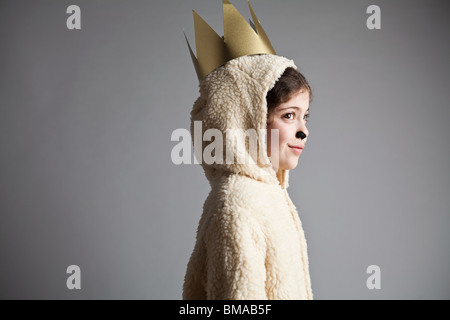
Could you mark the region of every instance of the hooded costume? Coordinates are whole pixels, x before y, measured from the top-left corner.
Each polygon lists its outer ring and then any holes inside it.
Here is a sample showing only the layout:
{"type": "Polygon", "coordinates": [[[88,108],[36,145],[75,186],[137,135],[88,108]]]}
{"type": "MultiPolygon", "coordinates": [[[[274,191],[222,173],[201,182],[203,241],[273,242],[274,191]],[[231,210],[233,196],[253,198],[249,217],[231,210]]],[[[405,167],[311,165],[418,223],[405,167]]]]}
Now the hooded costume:
{"type": "Polygon", "coordinates": [[[244,299],[249,300],[272,299],[312,299],[306,241],[298,214],[287,192],[289,171],[280,169],[276,173],[267,154],[267,112],[266,95],[289,66],[297,69],[293,61],[277,55],[249,3],[249,7],[253,21],[250,26],[228,0],[223,0],[224,37],[220,37],[194,10],[194,19],[197,57],[187,42],[191,57],[200,82],[200,94],[191,111],[191,131],[196,159],[202,166],[212,189],[203,205],[203,212],[198,226],[196,243],[188,264],[183,286],[183,299],[244,299]]]}
{"type": "Polygon", "coordinates": [[[200,94],[191,111],[191,130],[197,159],[212,149],[205,149],[213,142],[203,141],[196,145],[196,139],[201,139],[207,129],[217,129],[225,135],[228,129],[255,130],[260,144],[260,152],[257,158],[251,153],[245,136],[239,135],[215,141],[223,144],[223,148],[216,148],[215,156],[223,156],[223,161],[199,161],[212,188],[203,206],[203,213],[199,222],[195,247],[189,260],[183,286],[183,299],[243,299],[250,300],[273,299],[312,299],[306,240],[297,211],[287,192],[289,171],[280,169],[276,173],[267,154],[266,130],[267,126],[267,113],[266,96],[287,67],[297,68],[292,60],[272,54],[245,55],[232,60],[208,74],[200,83],[200,94]],[[225,153],[226,149],[235,148],[234,161],[237,155],[245,155],[254,161],[228,163],[225,153]],[[195,132],[195,121],[201,124],[201,132],[195,132]]]}

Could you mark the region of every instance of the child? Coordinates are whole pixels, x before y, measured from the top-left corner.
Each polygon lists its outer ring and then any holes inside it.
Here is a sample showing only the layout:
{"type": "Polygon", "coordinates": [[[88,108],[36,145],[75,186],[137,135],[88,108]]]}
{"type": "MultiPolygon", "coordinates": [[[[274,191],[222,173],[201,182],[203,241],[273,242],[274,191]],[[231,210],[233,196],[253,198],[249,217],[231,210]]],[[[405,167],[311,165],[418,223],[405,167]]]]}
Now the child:
{"type": "MultiPolygon", "coordinates": [[[[218,130],[227,137],[213,142],[224,145],[214,150],[214,156],[224,161],[200,162],[212,189],[203,205],[203,213],[198,226],[196,243],[187,268],[183,288],[183,299],[243,299],[250,300],[273,299],[312,299],[306,240],[298,214],[287,192],[289,171],[295,168],[309,133],[306,126],[311,95],[311,89],[304,77],[299,73],[293,61],[274,54],[251,54],[237,57],[216,68],[200,80],[200,94],[191,112],[191,132],[195,141],[194,121],[202,121],[202,138],[208,129],[218,130]],[[245,135],[234,135],[232,130],[255,131],[260,152],[250,152],[251,144],[245,135]],[[236,161],[244,154],[252,161],[236,161]],[[235,151],[231,157],[225,155],[231,148],[235,151]]],[[[195,152],[197,157],[203,152],[211,151],[208,140],[203,142],[195,152]]]]}

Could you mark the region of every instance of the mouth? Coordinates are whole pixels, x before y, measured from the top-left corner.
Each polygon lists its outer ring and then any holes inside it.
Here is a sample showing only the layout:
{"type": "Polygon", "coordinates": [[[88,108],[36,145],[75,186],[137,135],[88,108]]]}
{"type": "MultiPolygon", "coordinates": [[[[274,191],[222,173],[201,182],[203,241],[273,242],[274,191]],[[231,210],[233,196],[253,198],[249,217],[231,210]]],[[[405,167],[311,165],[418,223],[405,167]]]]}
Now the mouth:
{"type": "Polygon", "coordinates": [[[304,149],[304,145],[293,146],[289,145],[288,146],[293,149],[297,149],[301,150],[304,149]]]}
{"type": "Polygon", "coordinates": [[[304,147],[304,145],[294,146],[292,146],[288,145],[290,149],[291,148],[295,153],[300,154],[301,154],[304,147]]]}

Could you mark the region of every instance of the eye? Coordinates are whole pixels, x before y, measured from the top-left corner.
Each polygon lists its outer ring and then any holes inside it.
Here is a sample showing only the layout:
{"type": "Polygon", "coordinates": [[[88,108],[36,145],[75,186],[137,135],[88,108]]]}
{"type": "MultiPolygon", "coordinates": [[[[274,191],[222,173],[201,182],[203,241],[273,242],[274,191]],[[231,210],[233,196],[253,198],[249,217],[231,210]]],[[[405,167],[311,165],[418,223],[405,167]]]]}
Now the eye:
{"type": "Polygon", "coordinates": [[[308,114],[305,114],[304,119],[306,122],[307,122],[310,116],[309,112],[308,114]]]}
{"type": "Polygon", "coordinates": [[[294,118],[295,114],[296,113],[291,112],[289,113],[288,113],[282,116],[285,118],[291,120],[294,118]],[[290,114],[292,117],[289,117],[290,114]]]}

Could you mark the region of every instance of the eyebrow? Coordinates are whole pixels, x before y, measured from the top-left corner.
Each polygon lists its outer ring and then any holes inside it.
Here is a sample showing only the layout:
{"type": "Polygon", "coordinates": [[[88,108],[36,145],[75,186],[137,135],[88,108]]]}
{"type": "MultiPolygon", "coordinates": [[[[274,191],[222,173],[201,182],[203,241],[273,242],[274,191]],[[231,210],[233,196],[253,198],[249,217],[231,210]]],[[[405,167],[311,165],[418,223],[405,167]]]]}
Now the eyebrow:
{"type": "MultiPolygon", "coordinates": [[[[299,110],[301,110],[301,108],[296,106],[288,106],[290,107],[281,108],[277,110],[282,111],[284,110],[293,108],[299,110]]],[[[310,107],[309,109],[309,106],[305,113],[309,111],[310,107]]]]}

